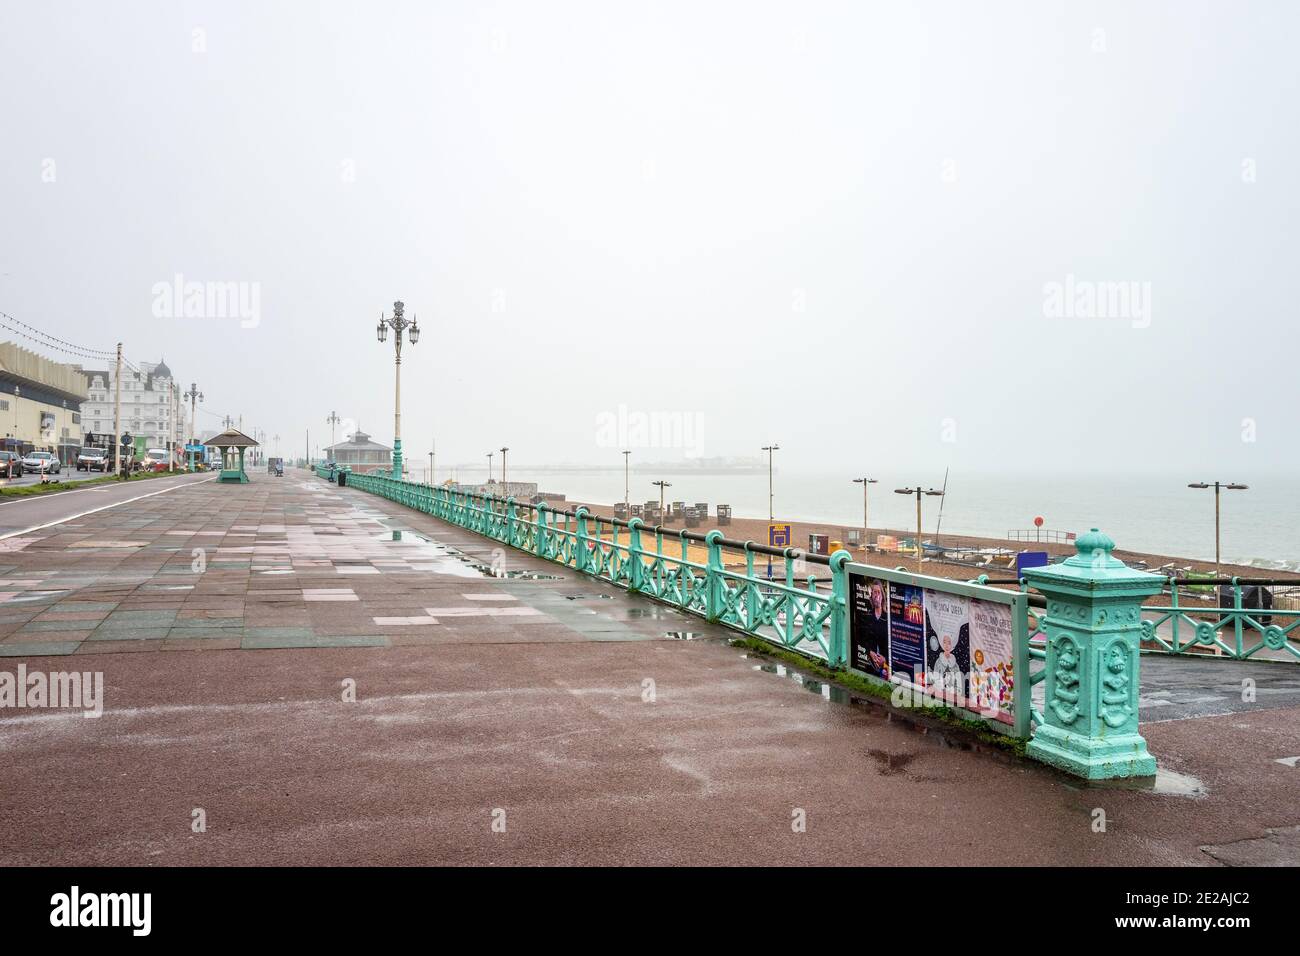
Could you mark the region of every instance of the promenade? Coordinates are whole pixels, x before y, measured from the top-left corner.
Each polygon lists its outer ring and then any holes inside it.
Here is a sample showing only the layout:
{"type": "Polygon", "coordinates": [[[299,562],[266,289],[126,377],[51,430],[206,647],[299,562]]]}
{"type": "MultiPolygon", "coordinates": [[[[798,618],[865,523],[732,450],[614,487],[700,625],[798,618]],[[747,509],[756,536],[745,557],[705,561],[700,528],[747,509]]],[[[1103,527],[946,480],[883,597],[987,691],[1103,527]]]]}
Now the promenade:
{"type": "Polygon", "coordinates": [[[1300,755],[1300,673],[1293,665],[1143,658],[1141,728],[1163,770],[1156,790],[1087,786],[1048,769],[844,695],[727,645],[733,633],[383,500],[291,469],[282,480],[255,473],[247,486],[223,486],[199,476],[160,480],[137,490],[72,492],[32,507],[40,521],[0,510],[0,670],[103,672],[103,717],[58,710],[0,710],[0,865],[47,864],[888,864],[1134,864],[1225,865],[1300,862],[1300,768],[1285,762],[1300,755]],[[1253,703],[1240,698],[1247,677],[1258,688],[1253,703]]]}

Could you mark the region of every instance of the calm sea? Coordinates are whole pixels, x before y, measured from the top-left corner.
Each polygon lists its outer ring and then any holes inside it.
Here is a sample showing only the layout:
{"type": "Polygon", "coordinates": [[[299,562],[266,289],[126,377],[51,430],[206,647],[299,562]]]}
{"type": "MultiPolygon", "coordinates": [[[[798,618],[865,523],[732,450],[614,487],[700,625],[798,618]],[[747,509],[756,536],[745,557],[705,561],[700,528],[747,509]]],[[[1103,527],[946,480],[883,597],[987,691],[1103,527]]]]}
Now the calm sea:
{"type": "MultiPolygon", "coordinates": [[[[1207,560],[1214,558],[1214,491],[1187,489],[1187,476],[1148,476],[1079,478],[1048,476],[1039,478],[954,475],[950,474],[942,514],[942,531],[1002,538],[1010,529],[1032,531],[1036,515],[1044,516],[1044,528],[1078,532],[1100,526],[1123,548],[1207,560]]],[[[1231,476],[1250,485],[1249,490],[1221,492],[1223,561],[1300,570],[1300,480],[1292,476],[1231,476]]],[[[632,472],[631,501],[658,500],[658,490],[650,482],[659,478],[672,482],[666,500],[729,504],[737,517],[764,517],[768,511],[767,473],[712,475],[664,470],[652,474],[632,472]]],[[[862,489],[848,477],[777,470],[774,482],[776,518],[860,526],[862,521],[862,489]]],[[[538,481],[543,491],[560,492],[573,499],[609,503],[624,499],[623,473],[612,471],[530,473],[522,467],[509,471],[511,480],[538,481]]],[[[893,489],[914,483],[917,477],[882,474],[870,490],[869,510],[872,527],[915,527],[915,498],[896,495],[893,489]]],[[[923,498],[925,536],[934,535],[940,498],[923,498]]],[[[457,477],[465,481],[483,481],[486,469],[461,469],[457,477]]],[[[933,479],[936,489],[943,484],[942,471],[933,479]]]]}

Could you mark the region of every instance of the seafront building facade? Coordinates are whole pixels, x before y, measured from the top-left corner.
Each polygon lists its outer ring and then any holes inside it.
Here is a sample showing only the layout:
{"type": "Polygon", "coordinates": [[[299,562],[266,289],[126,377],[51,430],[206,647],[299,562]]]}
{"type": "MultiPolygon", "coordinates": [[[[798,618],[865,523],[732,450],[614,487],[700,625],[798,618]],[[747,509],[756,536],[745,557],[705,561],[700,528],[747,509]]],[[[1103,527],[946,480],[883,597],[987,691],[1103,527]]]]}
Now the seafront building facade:
{"type": "Polygon", "coordinates": [[[88,394],[86,380],[79,366],[54,362],[12,342],[2,342],[0,346],[0,428],[4,436],[4,449],[24,454],[31,451],[49,451],[57,455],[65,465],[74,462],[82,440],[82,410],[88,394]]]}
{"type": "MultiPolygon", "coordinates": [[[[124,367],[121,395],[121,430],[137,439],[137,447],[170,449],[184,443],[184,403],[180,401],[178,383],[164,360],[158,363],[140,362],[139,371],[124,367]]],[[[116,380],[114,369],[85,371],[89,396],[83,407],[81,420],[82,434],[114,436],[115,432],[115,400],[116,380]]],[[[104,444],[97,437],[96,444],[104,444]]]]}

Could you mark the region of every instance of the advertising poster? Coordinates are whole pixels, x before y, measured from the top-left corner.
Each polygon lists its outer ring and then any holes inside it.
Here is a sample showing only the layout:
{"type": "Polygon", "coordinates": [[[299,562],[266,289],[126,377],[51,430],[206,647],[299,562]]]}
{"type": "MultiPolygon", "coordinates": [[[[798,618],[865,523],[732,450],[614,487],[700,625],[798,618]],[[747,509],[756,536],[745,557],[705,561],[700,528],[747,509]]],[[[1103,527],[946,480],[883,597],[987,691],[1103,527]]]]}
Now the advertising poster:
{"type": "Polygon", "coordinates": [[[1009,606],[989,601],[974,600],[970,601],[971,707],[1006,723],[1013,723],[1013,701],[1014,679],[1012,650],[1013,644],[1011,610],[1009,606]]]}
{"type": "Polygon", "coordinates": [[[966,706],[967,678],[970,668],[970,600],[963,596],[930,590],[926,590],[924,596],[928,690],[957,706],[966,706]]]}
{"type": "Polygon", "coordinates": [[[857,574],[849,574],[849,664],[853,668],[888,680],[890,675],[889,660],[889,584],[879,579],[857,574]]]}
{"type": "Polygon", "coordinates": [[[923,592],[919,587],[897,583],[890,583],[889,662],[891,675],[900,675],[909,682],[919,687],[924,688],[925,669],[923,592]]]}

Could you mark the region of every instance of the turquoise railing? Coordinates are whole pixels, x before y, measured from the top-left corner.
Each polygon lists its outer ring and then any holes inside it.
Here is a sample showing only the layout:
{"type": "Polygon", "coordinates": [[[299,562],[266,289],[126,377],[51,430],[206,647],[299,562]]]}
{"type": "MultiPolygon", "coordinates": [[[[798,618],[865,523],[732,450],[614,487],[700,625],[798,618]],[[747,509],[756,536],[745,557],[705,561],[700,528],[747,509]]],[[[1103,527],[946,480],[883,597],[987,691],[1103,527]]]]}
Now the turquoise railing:
{"type": "Polygon", "coordinates": [[[584,508],[570,511],[404,481],[376,474],[349,474],[348,485],[381,496],[511,546],[743,632],[823,659],[836,668],[846,661],[844,564],[850,556],[844,551],[830,557],[804,555],[793,549],[775,549],[749,542],[729,541],[716,529],[705,535],[645,527],[638,518],[625,522],[591,514],[584,508]],[[796,578],[795,558],[829,568],[830,579],[796,578]],[[782,558],[785,570],[780,578],[763,577],[755,563],[759,557],[782,558]]]}

